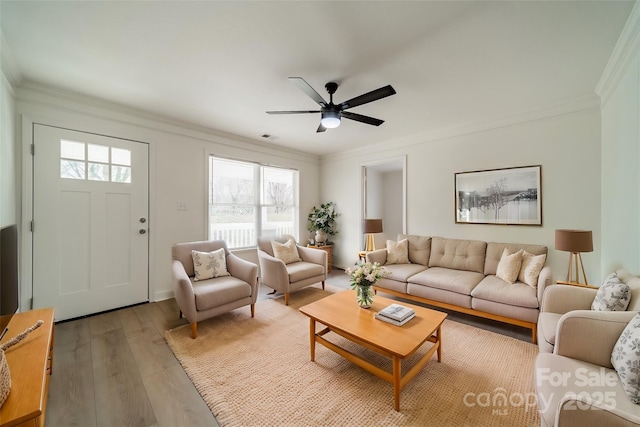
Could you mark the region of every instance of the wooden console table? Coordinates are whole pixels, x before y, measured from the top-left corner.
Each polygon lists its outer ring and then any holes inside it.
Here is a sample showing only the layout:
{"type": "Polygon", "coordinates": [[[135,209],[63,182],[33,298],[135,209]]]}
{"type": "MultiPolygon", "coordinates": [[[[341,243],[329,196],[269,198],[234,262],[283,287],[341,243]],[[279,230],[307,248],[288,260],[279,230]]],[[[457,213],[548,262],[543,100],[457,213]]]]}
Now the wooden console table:
{"type": "Polygon", "coordinates": [[[54,325],[54,308],[45,308],[16,314],[9,323],[9,330],[0,343],[6,342],[33,325],[39,320],[43,321],[42,325],[27,336],[23,341],[8,349],[5,353],[11,376],[12,384],[10,394],[0,410],[0,426],[44,426],[49,379],[53,366],[54,325]]]}
{"type": "Polygon", "coordinates": [[[332,245],[325,245],[321,246],[313,245],[307,245],[307,247],[319,249],[323,250],[328,253],[327,254],[327,273],[331,272],[332,258],[332,245]]]}

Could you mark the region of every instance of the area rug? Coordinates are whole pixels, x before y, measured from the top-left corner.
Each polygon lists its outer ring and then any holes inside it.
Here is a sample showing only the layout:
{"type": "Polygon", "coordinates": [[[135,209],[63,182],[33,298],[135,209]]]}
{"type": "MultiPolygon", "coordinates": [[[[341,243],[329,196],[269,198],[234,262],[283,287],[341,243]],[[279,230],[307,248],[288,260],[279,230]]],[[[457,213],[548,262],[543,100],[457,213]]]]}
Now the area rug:
{"type": "MultiPolygon", "coordinates": [[[[165,332],[165,338],[177,358],[218,421],[223,426],[479,426],[538,426],[540,422],[536,407],[533,383],[533,369],[537,346],[516,339],[448,320],[442,326],[443,360],[439,364],[435,356],[401,391],[401,412],[393,411],[393,386],[358,367],[321,345],[316,345],[316,362],[309,361],[309,319],[298,311],[299,307],[326,296],[329,292],[314,288],[306,288],[291,295],[290,305],[285,307],[283,298],[261,301],[256,305],[255,318],[250,317],[247,307],[198,323],[198,339],[192,340],[187,325],[165,332]]],[[[353,344],[334,334],[327,334],[326,338],[366,357],[391,372],[391,364],[388,359],[353,344]]],[[[401,365],[404,372],[432,344],[426,343],[424,348],[401,365]]]]}

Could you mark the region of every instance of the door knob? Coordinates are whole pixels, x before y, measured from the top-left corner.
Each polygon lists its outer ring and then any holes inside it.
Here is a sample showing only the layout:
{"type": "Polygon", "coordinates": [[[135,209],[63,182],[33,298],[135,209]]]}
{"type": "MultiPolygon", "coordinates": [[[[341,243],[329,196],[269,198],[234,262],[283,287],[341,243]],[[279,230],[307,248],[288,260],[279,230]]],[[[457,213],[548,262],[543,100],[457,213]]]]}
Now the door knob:
{"type": "Polygon", "coordinates": [[[143,217],[139,219],[140,224],[141,223],[145,223],[146,222],[146,218],[143,217]]]}
{"type": "Polygon", "coordinates": [[[144,229],[140,229],[139,232],[139,234],[145,234],[146,232],[146,230],[144,229]]]}

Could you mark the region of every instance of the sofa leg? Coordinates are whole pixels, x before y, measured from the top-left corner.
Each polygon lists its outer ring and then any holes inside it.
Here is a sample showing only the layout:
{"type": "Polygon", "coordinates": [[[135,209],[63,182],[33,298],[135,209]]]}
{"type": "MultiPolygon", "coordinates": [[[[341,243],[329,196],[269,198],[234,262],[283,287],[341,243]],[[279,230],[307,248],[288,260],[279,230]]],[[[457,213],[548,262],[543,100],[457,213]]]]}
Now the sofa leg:
{"type": "Polygon", "coordinates": [[[251,316],[253,319],[255,312],[255,304],[251,304],[251,316]]]}
{"type": "Polygon", "coordinates": [[[197,337],[197,322],[194,322],[190,324],[191,328],[191,338],[194,339],[197,337]]]}
{"type": "Polygon", "coordinates": [[[180,309],[179,311],[179,319],[182,319],[183,315],[182,311],[180,309]]]}
{"type": "Polygon", "coordinates": [[[323,279],[322,284],[322,289],[325,290],[325,282],[323,279]]]}
{"type": "Polygon", "coordinates": [[[537,344],[537,324],[534,324],[531,329],[532,329],[532,342],[533,344],[537,344]]]}
{"type": "Polygon", "coordinates": [[[289,293],[285,293],[285,305],[287,305],[288,307],[289,303],[289,298],[290,294],[289,293]]]}

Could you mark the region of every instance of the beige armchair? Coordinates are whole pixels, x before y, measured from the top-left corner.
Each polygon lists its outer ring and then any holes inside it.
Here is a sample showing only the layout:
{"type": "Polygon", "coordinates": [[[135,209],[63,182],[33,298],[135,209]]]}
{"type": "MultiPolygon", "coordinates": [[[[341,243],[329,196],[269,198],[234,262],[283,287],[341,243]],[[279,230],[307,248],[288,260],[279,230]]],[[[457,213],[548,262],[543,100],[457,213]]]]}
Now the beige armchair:
{"type": "Polygon", "coordinates": [[[176,301],[180,310],[180,316],[184,315],[191,325],[191,336],[195,339],[197,335],[197,322],[204,320],[246,305],[251,305],[251,317],[254,317],[255,305],[258,296],[257,275],[258,268],[256,264],[244,260],[228,251],[225,241],[204,241],[175,244],[172,248],[172,260],[173,288],[176,301]],[[224,247],[227,272],[231,275],[202,280],[194,281],[195,270],[192,255],[192,250],[203,252],[211,252],[224,247]]]}
{"type": "MultiPolygon", "coordinates": [[[[540,352],[552,353],[554,349],[558,325],[573,317],[579,317],[583,315],[575,311],[589,310],[598,290],[596,287],[580,287],[568,285],[552,285],[545,289],[538,321],[538,344],[540,352]]],[[[622,282],[628,284],[631,289],[631,299],[626,311],[640,311],[640,278],[635,277],[622,268],[615,272],[622,282]]],[[[622,316],[617,312],[612,312],[612,316],[622,316]]]]}
{"type": "Polygon", "coordinates": [[[594,426],[621,427],[640,426],[640,405],[634,404],[626,394],[619,377],[611,363],[613,349],[621,333],[637,312],[622,312],[578,310],[572,312],[573,316],[565,319],[558,326],[554,353],[539,353],[536,359],[534,371],[534,382],[536,389],[536,399],[542,427],[573,427],[594,426]]]}
{"type": "MultiPolygon", "coordinates": [[[[285,304],[288,305],[290,293],[305,287],[321,282],[324,290],[327,273],[327,253],[323,250],[296,245],[301,261],[287,264],[275,257],[270,238],[259,238],[257,251],[260,267],[260,282],[264,285],[285,294],[285,304]]],[[[292,236],[286,235],[272,240],[283,243],[290,239],[295,240],[292,236]]]]}

